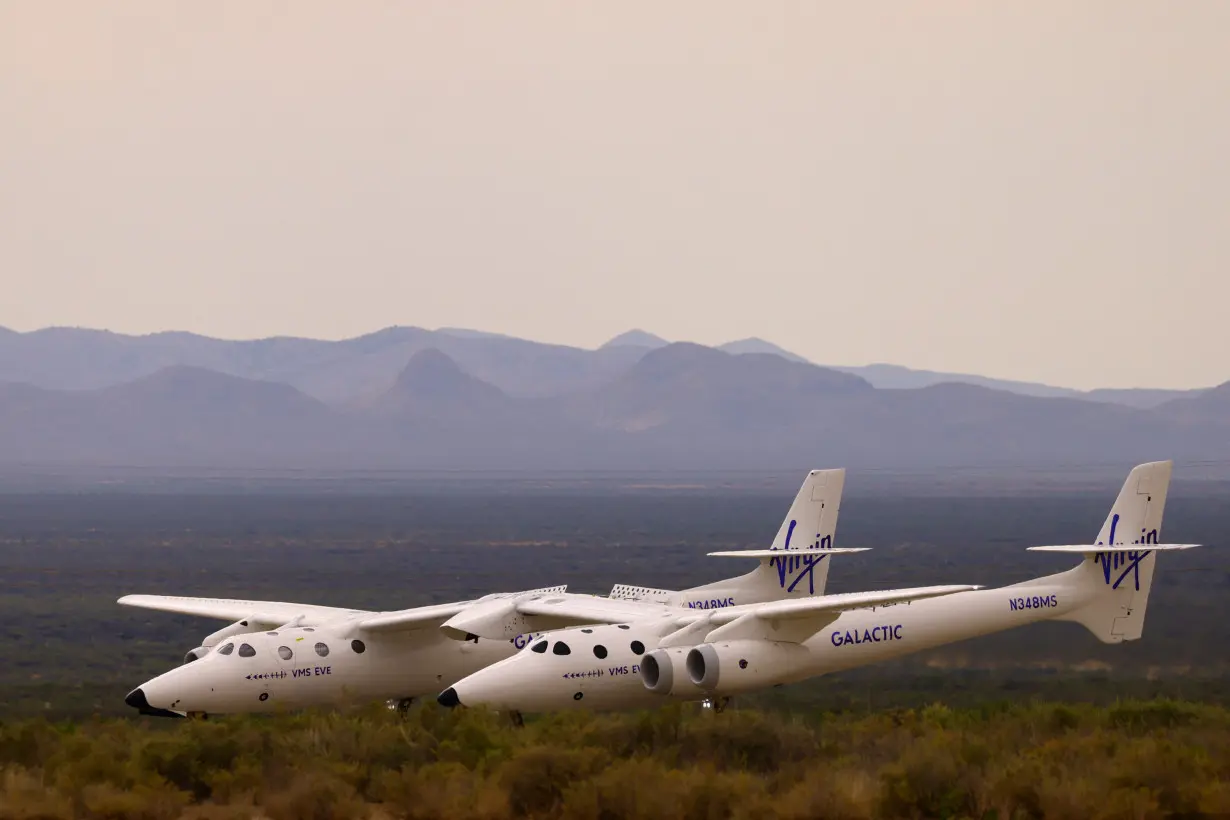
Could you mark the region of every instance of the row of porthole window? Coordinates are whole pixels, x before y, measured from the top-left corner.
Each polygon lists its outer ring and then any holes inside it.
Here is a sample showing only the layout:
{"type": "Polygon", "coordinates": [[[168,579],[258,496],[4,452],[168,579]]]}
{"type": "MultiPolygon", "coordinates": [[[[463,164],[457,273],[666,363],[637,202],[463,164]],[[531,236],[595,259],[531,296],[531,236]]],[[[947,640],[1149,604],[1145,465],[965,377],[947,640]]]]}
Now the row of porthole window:
{"type": "MultiPolygon", "coordinates": [[[[551,648],[552,654],[563,656],[571,654],[570,648],[564,641],[556,641],[551,648]]],[[[545,639],[531,646],[531,651],[540,654],[545,653],[550,642],[545,639]]],[[[639,656],[643,654],[645,650],[643,643],[638,640],[633,640],[630,644],[630,648],[635,655],[639,656]]],[[[608,649],[599,643],[593,647],[593,653],[599,659],[605,659],[608,655],[608,649]]]]}
{"type": "MultiPolygon", "coordinates": [[[[256,655],[256,651],[249,643],[241,643],[238,648],[238,656],[243,657],[252,657],[256,655]]],[[[319,656],[324,657],[329,655],[329,648],[324,642],[316,642],[313,649],[319,656]]],[[[290,660],[293,656],[293,652],[288,646],[280,646],[277,651],[282,660],[290,660]]],[[[362,654],[366,648],[363,641],[356,639],[351,641],[351,648],[357,654],[362,654]]],[[[228,643],[217,650],[220,655],[231,655],[235,650],[235,643],[228,643]]],[[[271,635],[276,635],[276,633],[267,633],[271,635]]]]}

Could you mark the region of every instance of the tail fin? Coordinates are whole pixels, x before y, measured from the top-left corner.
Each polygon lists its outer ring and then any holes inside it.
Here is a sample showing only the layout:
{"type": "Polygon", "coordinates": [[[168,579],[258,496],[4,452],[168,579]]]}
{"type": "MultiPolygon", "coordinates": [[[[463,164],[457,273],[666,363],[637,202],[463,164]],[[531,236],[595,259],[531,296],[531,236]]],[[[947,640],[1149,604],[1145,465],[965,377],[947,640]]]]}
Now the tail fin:
{"type": "Polygon", "coordinates": [[[845,469],[812,470],[805,479],[769,550],[754,550],[717,553],[712,555],[756,557],[761,565],[746,575],[683,591],[677,602],[684,605],[700,602],[724,606],[824,594],[829,564],[824,559],[835,553],[855,550],[837,550],[832,547],[844,485],[845,469]]]}
{"type": "Polygon", "coordinates": [[[1042,551],[1084,553],[1084,561],[1067,574],[1080,589],[1094,592],[1092,603],[1057,618],[1082,624],[1103,642],[1110,643],[1140,639],[1158,552],[1196,546],[1160,543],[1161,524],[1172,470],[1172,461],[1163,461],[1139,465],[1132,470],[1124,484],[1094,544],[1090,546],[1036,547],[1031,549],[1042,551]]]}

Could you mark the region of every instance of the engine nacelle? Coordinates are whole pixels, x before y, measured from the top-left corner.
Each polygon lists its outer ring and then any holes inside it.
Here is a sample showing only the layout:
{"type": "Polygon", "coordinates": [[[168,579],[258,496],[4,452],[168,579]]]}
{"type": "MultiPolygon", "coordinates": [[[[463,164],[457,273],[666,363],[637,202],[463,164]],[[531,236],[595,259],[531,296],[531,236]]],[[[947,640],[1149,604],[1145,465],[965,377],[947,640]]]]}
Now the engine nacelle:
{"type": "Polygon", "coordinates": [[[183,662],[184,664],[188,664],[205,656],[211,650],[207,647],[201,646],[190,650],[185,654],[183,662]]]}
{"type": "Polygon", "coordinates": [[[250,633],[263,630],[260,624],[250,624],[249,620],[245,619],[234,623],[211,634],[202,641],[202,648],[208,650],[227,638],[237,635],[250,633]]]}
{"type": "Polygon", "coordinates": [[[640,675],[645,686],[649,691],[663,695],[686,696],[690,694],[698,698],[703,697],[705,693],[697,689],[688,679],[685,662],[689,650],[685,647],[659,648],[643,656],[640,663],[640,675]]]}
{"type": "Polygon", "coordinates": [[[758,690],[794,679],[796,673],[809,662],[810,653],[802,644],[761,640],[734,640],[712,644],[703,644],[688,650],[685,663],[688,681],[706,693],[716,695],[729,695],[758,690]]]}

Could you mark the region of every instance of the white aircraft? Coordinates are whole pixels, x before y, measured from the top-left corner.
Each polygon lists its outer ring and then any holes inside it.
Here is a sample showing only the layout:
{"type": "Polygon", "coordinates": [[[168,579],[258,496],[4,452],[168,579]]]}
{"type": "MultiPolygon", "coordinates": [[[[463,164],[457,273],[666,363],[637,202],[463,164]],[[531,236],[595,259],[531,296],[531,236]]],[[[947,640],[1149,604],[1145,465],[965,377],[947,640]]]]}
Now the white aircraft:
{"type": "Polygon", "coordinates": [[[897,657],[933,647],[1048,619],[1076,621],[1107,644],[1140,638],[1157,551],[1186,549],[1197,545],[1157,543],[1172,468],[1171,462],[1156,462],[1132,469],[1094,545],[1035,547],[1030,549],[1081,555],[1081,564],[1068,571],[997,589],[942,587],[813,597],[695,613],[647,612],[644,607],[628,606],[618,615],[576,608],[567,600],[552,606],[561,614],[609,624],[544,634],[518,654],[464,678],[437,697],[442,705],[483,705],[517,712],[583,708],[635,708],[661,704],[665,698],[706,701],[720,709],[727,697],[897,657]]]}
{"type": "MultiPolygon", "coordinates": [[[[815,533],[809,554],[782,560],[779,550],[746,575],[677,592],[616,584],[610,597],[570,594],[562,587],[489,595],[476,600],[389,612],[373,612],[293,603],[130,594],[118,600],[120,604],[231,621],[230,625],[206,637],[200,646],[187,653],[184,665],[156,677],[130,692],[125,702],[144,714],[179,717],[221,713],[270,711],[359,700],[387,699],[406,709],[414,698],[433,693],[492,663],[507,658],[532,641],[535,632],[579,623],[574,615],[559,616],[554,606],[566,602],[574,612],[637,606],[643,611],[673,613],[714,610],[749,603],[800,598],[822,592],[828,568],[823,559],[834,553],[856,551],[831,549],[844,481],[844,469],[809,473],[773,546],[793,552],[800,533],[815,533]]],[[[765,550],[729,554],[761,556],[765,550]]]]}
{"type": "Polygon", "coordinates": [[[336,703],[350,699],[396,701],[399,709],[407,708],[413,698],[429,693],[518,650],[525,640],[451,640],[440,633],[438,627],[455,615],[502,600],[521,600],[566,593],[564,586],[518,593],[489,595],[481,599],[388,612],[373,612],[294,603],[152,595],[127,595],[117,602],[124,605],[233,621],[230,625],[207,636],[198,647],[187,652],[184,664],[142,684],[127,695],[125,702],[143,714],[170,717],[201,716],[218,713],[270,711],[336,703]]]}

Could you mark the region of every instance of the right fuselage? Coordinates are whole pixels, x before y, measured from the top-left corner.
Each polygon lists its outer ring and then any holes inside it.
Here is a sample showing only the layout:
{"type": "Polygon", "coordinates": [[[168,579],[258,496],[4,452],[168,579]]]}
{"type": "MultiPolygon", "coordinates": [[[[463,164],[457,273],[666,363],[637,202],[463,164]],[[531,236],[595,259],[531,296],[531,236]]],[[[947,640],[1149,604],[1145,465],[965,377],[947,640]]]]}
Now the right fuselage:
{"type": "Polygon", "coordinates": [[[687,663],[692,646],[661,648],[661,622],[645,622],[548,632],[513,656],[463,678],[441,697],[441,702],[531,712],[571,709],[629,709],[661,705],[665,698],[691,700],[750,691],[864,665],[1062,615],[1088,602],[1085,594],[1060,574],[1050,583],[982,590],[901,604],[847,611],[801,644],[742,641],[718,642],[710,646],[725,655],[716,687],[704,690],[690,679],[687,663]],[[740,653],[745,646],[751,649],[783,648],[779,655],[759,665],[750,653],[740,653]],[[651,692],[641,674],[649,653],[654,674],[663,676],[663,683],[651,692]]]}

